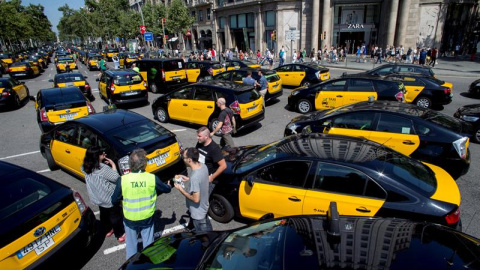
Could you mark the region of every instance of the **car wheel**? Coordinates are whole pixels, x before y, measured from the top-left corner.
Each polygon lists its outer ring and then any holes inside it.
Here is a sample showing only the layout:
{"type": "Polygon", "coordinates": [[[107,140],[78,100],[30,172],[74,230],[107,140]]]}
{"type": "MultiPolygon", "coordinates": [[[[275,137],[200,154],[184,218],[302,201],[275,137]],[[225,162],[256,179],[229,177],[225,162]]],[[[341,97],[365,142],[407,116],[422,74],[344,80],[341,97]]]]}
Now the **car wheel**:
{"type": "Polygon", "coordinates": [[[480,128],[478,129],[477,129],[473,137],[473,141],[477,143],[480,143],[480,128]]]}
{"type": "Polygon", "coordinates": [[[155,83],[153,83],[150,88],[151,88],[152,93],[158,93],[158,88],[155,83]]]}
{"type": "Polygon", "coordinates": [[[301,85],[302,86],[308,87],[312,84],[309,82],[304,80],[301,85]]]}
{"type": "Polygon", "coordinates": [[[416,105],[423,108],[430,108],[432,105],[431,100],[429,98],[425,97],[419,97],[416,101],[416,105]]]}
{"type": "Polygon", "coordinates": [[[222,196],[217,194],[212,194],[210,200],[210,206],[208,212],[209,216],[216,221],[222,223],[227,223],[231,221],[233,219],[234,215],[234,211],[232,206],[228,200],[222,196]]]}
{"type": "MultiPolygon", "coordinates": [[[[210,131],[216,130],[215,129],[217,126],[219,122],[218,118],[214,118],[212,119],[211,119],[209,123],[209,127],[210,131]]],[[[215,134],[215,135],[220,136],[221,134],[221,130],[218,130],[215,134]]]]}
{"type": "Polygon", "coordinates": [[[18,95],[15,95],[14,102],[15,100],[15,104],[14,104],[16,108],[22,107],[21,106],[21,101],[18,95]]]}
{"type": "Polygon", "coordinates": [[[303,99],[298,102],[297,107],[299,112],[304,114],[310,112],[312,110],[312,106],[311,102],[305,99],[303,99]]]}
{"type": "Polygon", "coordinates": [[[164,123],[168,122],[169,118],[167,110],[162,107],[158,107],[156,110],[155,115],[160,122],[164,123]]]}
{"type": "Polygon", "coordinates": [[[54,159],[53,158],[52,154],[51,154],[50,150],[45,150],[45,155],[49,169],[52,171],[58,170],[59,168],[54,159]]]}

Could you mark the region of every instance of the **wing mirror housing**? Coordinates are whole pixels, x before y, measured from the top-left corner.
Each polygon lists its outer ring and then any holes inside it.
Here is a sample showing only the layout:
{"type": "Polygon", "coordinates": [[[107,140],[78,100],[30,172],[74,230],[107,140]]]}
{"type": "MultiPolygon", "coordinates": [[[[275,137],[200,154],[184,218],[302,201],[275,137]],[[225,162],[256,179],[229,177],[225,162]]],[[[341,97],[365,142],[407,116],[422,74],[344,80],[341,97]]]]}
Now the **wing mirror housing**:
{"type": "Polygon", "coordinates": [[[252,187],[254,184],[254,176],[252,175],[247,176],[247,179],[246,179],[249,186],[252,187]]]}

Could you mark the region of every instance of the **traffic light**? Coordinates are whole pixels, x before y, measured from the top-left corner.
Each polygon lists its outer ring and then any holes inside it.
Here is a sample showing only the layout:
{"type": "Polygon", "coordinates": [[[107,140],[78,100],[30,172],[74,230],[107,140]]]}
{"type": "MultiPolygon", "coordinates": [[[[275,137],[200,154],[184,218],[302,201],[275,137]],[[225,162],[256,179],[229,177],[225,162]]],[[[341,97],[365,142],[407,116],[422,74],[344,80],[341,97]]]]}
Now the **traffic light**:
{"type": "Polygon", "coordinates": [[[166,18],[162,18],[162,26],[164,26],[166,22],[166,18]]]}
{"type": "Polygon", "coordinates": [[[324,31],[323,34],[323,39],[326,39],[326,31],[324,31]]]}

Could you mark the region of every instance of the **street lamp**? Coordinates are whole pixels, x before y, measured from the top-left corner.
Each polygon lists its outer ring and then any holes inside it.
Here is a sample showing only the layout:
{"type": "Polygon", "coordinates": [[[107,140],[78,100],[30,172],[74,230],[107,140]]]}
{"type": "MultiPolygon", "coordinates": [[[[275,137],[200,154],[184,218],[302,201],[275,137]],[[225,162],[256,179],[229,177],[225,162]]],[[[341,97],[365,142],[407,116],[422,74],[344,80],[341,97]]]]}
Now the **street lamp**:
{"type": "MultiPolygon", "coordinates": [[[[142,21],[142,25],[145,27],[143,12],[141,7],[140,4],[141,1],[136,1],[138,2],[134,2],[138,5],[138,9],[139,9],[142,21]]],[[[144,46],[146,44],[145,37],[145,35],[143,35],[144,42],[144,46]]]]}

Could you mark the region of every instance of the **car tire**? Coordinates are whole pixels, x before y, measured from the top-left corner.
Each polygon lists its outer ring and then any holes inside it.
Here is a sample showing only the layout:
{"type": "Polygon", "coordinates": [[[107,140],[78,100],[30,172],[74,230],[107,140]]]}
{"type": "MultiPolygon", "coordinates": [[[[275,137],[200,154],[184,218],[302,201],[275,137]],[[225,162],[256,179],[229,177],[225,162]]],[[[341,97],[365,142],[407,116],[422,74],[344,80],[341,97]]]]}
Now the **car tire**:
{"type": "Polygon", "coordinates": [[[158,88],[155,83],[152,83],[151,87],[150,88],[152,92],[153,93],[157,94],[159,92],[158,88]]]}
{"type": "Polygon", "coordinates": [[[19,96],[16,94],[14,98],[14,102],[15,102],[14,104],[15,108],[20,108],[22,104],[22,101],[21,101],[19,96]]]}
{"type": "Polygon", "coordinates": [[[231,221],[233,219],[234,215],[234,211],[233,207],[227,199],[220,195],[216,194],[212,194],[210,200],[210,204],[208,212],[209,216],[216,221],[222,223],[227,223],[231,221]]]}
{"type": "Polygon", "coordinates": [[[158,107],[155,111],[155,116],[159,122],[166,123],[167,123],[169,119],[168,112],[165,108],[161,107],[158,107]]]}
{"type": "Polygon", "coordinates": [[[415,102],[415,103],[418,107],[425,108],[430,108],[432,105],[432,103],[430,99],[426,97],[422,96],[418,98],[417,98],[415,102]]]}
{"type": "MultiPolygon", "coordinates": [[[[213,131],[213,129],[214,131],[216,126],[217,126],[219,122],[218,118],[212,118],[209,122],[209,128],[212,133],[213,131]]],[[[221,130],[219,130],[214,134],[217,136],[221,136],[221,130]]]]}
{"type": "Polygon", "coordinates": [[[304,114],[309,112],[312,111],[312,103],[309,101],[305,99],[302,99],[298,101],[297,105],[297,109],[300,113],[304,114]]]}
{"type": "Polygon", "coordinates": [[[45,155],[49,169],[52,171],[58,170],[59,168],[59,166],[58,166],[53,158],[52,154],[51,153],[49,149],[45,150],[45,155]]]}
{"type": "Polygon", "coordinates": [[[474,142],[479,143],[480,143],[480,128],[478,128],[475,133],[472,139],[473,139],[474,142]]]}

